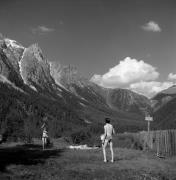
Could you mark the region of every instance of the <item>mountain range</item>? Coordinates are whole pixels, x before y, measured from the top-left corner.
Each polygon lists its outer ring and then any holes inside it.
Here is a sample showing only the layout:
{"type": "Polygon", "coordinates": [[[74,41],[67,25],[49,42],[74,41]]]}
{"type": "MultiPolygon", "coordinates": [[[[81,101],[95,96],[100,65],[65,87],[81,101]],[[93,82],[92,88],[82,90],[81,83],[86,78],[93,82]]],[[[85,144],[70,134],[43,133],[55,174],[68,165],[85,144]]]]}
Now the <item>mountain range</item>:
{"type": "Polygon", "coordinates": [[[167,111],[167,107],[173,106],[175,101],[175,87],[162,92],[157,95],[151,100],[144,96],[126,89],[109,89],[101,87],[80,75],[76,67],[70,65],[64,66],[56,62],[50,62],[47,60],[38,44],[34,44],[26,48],[16,41],[2,37],[0,39],[0,115],[0,133],[4,134],[9,137],[11,136],[15,137],[38,136],[42,135],[40,127],[43,122],[43,117],[47,117],[51,136],[56,137],[67,136],[78,131],[90,131],[96,133],[103,131],[102,125],[104,124],[104,117],[110,117],[114,125],[118,132],[143,130],[146,129],[146,123],[144,120],[144,116],[146,112],[155,112],[154,116],[156,119],[155,128],[158,123],[162,128],[163,126],[164,120],[160,121],[161,117],[161,112],[163,113],[167,111]]]}
{"type": "Polygon", "coordinates": [[[171,129],[176,128],[176,86],[174,85],[169,88],[164,90],[157,94],[152,98],[152,106],[154,114],[154,123],[155,129],[171,129]]]}

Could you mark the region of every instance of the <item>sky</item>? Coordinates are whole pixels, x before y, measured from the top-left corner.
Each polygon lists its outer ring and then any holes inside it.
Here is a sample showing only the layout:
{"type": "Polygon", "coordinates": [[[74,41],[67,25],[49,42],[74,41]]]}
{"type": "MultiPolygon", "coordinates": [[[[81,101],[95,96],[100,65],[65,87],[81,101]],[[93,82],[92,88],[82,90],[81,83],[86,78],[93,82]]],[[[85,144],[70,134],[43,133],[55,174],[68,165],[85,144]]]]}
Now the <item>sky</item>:
{"type": "Polygon", "coordinates": [[[104,87],[111,88],[126,88],[145,95],[151,97],[160,91],[173,85],[176,81],[176,0],[73,0],[0,0],[0,33],[11,39],[14,39],[19,42],[24,46],[27,47],[34,43],[38,43],[48,60],[54,62],[58,62],[62,65],[74,65],[83,76],[104,87]]]}

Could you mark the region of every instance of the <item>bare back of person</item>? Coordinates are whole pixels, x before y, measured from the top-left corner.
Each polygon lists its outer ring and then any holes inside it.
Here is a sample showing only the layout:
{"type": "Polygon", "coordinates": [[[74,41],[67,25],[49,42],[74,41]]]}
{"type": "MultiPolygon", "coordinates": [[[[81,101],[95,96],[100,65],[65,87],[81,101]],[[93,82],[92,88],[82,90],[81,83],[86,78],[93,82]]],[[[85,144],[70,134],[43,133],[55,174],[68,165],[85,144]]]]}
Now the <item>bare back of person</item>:
{"type": "Polygon", "coordinates": [[[112,140],[112,136],[114,132],[113,133],[114,129],[113,131],[113,126],[111,124],[107,123],[104,127],[105,133],[105,140],[111,141],[112,140]]]}
{"type": "Polygon", "coordinates": [[[102,145],[103,150],[104,162],[107,162],[106,155],[106,147],[109,143],[110,146],[111,156],[111,162],[114,162],[114,155],[113,148],[113,144],[112,140],[113,134],[115,134],[114,128],[113,127],[110,123],[110,119],[108,118],[105,119],[106,123],[104,127],[104,141],[102,145]]]}

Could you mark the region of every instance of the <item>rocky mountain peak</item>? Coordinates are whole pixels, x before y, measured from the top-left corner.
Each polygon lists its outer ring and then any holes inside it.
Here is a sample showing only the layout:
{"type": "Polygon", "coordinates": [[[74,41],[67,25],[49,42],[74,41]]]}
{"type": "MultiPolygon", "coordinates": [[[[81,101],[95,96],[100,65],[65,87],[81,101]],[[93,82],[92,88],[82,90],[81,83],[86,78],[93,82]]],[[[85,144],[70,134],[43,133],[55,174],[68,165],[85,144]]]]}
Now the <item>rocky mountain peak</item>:
{"type": "Polygon", "coordinates": [[[23,81],[27,84],[32,87],[37,87],[40,89],[46,89],[48,90],[52,88],[53,80],[50,73],[50,65],[46,58],[44,56],[41,49],[38,45],[39,44],[34,44],[25,49],[23,55],[21,59],[20,65],[21,69],[21,76],[23,77],[23,81]]]}
{"type": "Polygon", "coordinates": [[[22,78],[21,78],[19,70],[19,62],[23,53],[24,49],[23,49],[24,47],[20,45],[20,44],[13,40],[6,38],[2,37],[0,41],[0,73],[9,80],[17,85],[21,86],[23,82],[22,83],[22,78]]]}
{"type": "Polygon", "coordinates": [[[8,48],[10,45],[13,49],[14,48],[24,49],[24,45],[23,47],[21,44],[14,40],[7,38],[4,39],[4,40],[8,48]]]}
{"type": "Polygon", "coordinates": [[[147,111],[151,111],[150,106],[150,100],[144,96],[131,91],[131,90],[126,89],[122,89],[118,88],[119,89],[108,89],[107,96],[107,103],[108,103],[110,107],[118,109],[125,111],[134,112],[141,112],[142,114],[142,109],[145,108],[149,110],[147,111]]]}
{"type": "Polygon", "coordinates": [[[88,80],[87,80],[80,75],[76,67],[72,65],[65,66],[61,66],[60,64],[56,62],[52,62],[50,66],[51,68],[51,74],[57,83],[61,84],[67,88],[68,88],[74,84],[81,86],[88,84],[88,80]]]}
{"type": "Polygon", "coordinates": [[[33,54],[33,55],[37,60],[42,62],[43,61],[47,62],[46,58],[44,57],[41,49],[37,43],[33,44],[32,45],[28,47],[28,51],[33,54]]]}

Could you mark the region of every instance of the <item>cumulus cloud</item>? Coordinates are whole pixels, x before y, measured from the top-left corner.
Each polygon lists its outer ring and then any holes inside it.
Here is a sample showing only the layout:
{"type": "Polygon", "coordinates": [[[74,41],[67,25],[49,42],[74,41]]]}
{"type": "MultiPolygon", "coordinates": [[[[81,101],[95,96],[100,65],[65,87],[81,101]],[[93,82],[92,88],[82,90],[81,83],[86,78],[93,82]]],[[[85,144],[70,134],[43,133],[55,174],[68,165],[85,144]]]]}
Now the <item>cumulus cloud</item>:
{"type": "Polygon", "coordinates": [[[56,30],[54,28],[50,28],[46,26],[42,25],[39,26],[31,29],[33,34],[38,34],[36,33],[40,34],[44,34],[53,32],[56,30]]]}
{"type": "Polygon", "coordinates": [[[164,82],[152,81],[146,82],[143,81],[139,82],[132,84],[129,85],[129,89],[131,89],[131,90],[144,95],[148,97],[151,97],[163,90],[168,88],[172,86],[173,84],[173,82],[164,82]]]}
{"type": "Polygon", "coordinates": [[[176,74],[170,73],[168,76],[168,80],[176,80],[176,74]]]}
{"type": "Polygon", "coordinates": [[[151,65],[146,63],[142,60],[138,61],[137,59],[133,59],[129,57],[128,57],[123,60],[117,65],[109,70],[108,72],[103,75],[99,75],[95,74],[91,79],[91,81],[104,87],[110,88],[127,87],[129,84],[134,83],[141,81],[145,81],[154,80],[158,78],[159,74],[156,70],[156,68],[151,65]]]}
{"type": "MultiPolygon", "coordinates": [[[[156,71],[156,68],[142,60],[133,59],[129,57],[128,57],[123,60],[122,60],[115,66],[109,69],[109,71],[103,75],[100,75],[96,74],[92,76],[91,81],[97,84],[106,88],[122,88],[129,89],[136,92],[140,94],[142,94],[150,98],[161,91],[170,87],[174,85],[175,84],[171,81],[167,81],[161,82],[155,80],[159,77],[159,72],[156,71]]],[[[175,80],[176,78],[176,74],[170,73],[168,76],[168,80],[175,80]]]]}
{"type": "Polygon", "coordinates": [[[161,32],[161,28],[160,28],[159,24],[153,21],[149,21],[149,22],[142,26],[142,29],[146,31],[157,32],[161,32]]]}

